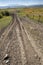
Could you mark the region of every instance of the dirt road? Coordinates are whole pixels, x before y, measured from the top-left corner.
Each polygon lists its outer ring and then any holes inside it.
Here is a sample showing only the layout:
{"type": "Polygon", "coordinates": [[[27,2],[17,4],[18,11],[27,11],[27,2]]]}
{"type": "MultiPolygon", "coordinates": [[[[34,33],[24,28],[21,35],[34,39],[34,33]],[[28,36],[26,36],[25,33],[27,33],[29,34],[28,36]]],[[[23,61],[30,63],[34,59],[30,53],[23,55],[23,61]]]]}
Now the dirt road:
{"type": "MultiPolygon", "coordinates": [[[[41,60],[38,54],[39,50],[38,52],[35,51],[37,50],[35,45],[35,48],[34,45],[33,46],[31,45],[34,44],[34,41],[32,37],[30,37],[30,33],[28,36],[27,30],[26,30],[22,19],[21,21],[20,19],[15,13],[13,16],[13,21],[12,22],[2,34],[0,38],[0,65],[43,65],[43,62],[41,61],[42,59],[41,60]],[[8,55],[9,56],[5,59],[4,59],[7,53],[8,55]],[[8,62],[7,63],[7,61],[8,61],[8,62]]],[[[24,19],[24,21],[25,21],[25,20],[24,19]]]]}

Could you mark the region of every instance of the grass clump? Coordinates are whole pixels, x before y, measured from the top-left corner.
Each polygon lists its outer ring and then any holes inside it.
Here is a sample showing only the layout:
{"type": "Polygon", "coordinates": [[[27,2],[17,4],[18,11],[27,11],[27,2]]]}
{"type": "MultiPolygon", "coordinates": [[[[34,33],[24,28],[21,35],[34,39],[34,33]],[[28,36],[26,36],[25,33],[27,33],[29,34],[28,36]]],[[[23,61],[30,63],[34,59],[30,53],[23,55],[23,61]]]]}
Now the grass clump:
{"type": "Polygon", "coordinates": [[[0,30],[5,27],[10,23],[12,18],[10,17],[12,16],[8,16],[6,17],[5,15],[4,17],[0,19],[0,30]]]}

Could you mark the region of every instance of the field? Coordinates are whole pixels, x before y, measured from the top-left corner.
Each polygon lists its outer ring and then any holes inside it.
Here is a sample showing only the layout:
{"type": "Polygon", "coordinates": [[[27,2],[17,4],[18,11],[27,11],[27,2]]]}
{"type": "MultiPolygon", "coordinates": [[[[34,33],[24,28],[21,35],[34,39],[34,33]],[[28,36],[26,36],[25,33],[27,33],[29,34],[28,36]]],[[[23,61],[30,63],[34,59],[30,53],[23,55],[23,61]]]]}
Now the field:
{"type": "Polygon", "coordinates": [[[0,30],[7,26],[11,21],[12,19],[13,18],[9,15],[9,11],[5,9],[0,9],[0,30]]]}
{"type": "Polygon", "coordinates": [[[0,18],[0,30],[5,27],[10,23],[12,18],[10,17],[12,16],[6,16],[8,17],[4,16],[1,20],[0,18]]]}
{"type": "Polygon", "coordinates": [[[23,8],[21,9],[17,9],[19,10],[18,14],[20,15],[18,16],[26,16],[30,18],[31,19],[35,20],[39,22],[43,22],[43,8],[23,8]]]}
{"type": "Polygon", "coordinates": [[[43,8],[16,8],[18,9],[14,8],[10,8],[12,9],[9,8],[7,9],[0,9],[0,14],[2,17],[0,20],[0,29],[1,29],[9,24],[12,18],[10,17],[12,16],[9,16],[5,17],[7,16],[2,16],[1,13],[7,11],[10,13],[14,13],[16,11],[18,15],[22,17],[25,16],[36,21],[37,22],[41,22],[42,24],[43,20],[43,8]]]}

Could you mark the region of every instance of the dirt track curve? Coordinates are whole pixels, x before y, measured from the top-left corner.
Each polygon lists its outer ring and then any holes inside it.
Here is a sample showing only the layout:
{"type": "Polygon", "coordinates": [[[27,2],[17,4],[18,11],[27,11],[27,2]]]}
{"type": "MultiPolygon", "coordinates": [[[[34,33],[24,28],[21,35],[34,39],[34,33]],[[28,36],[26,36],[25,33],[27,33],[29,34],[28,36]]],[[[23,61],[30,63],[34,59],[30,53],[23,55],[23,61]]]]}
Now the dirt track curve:
{"type": "Polygon", "coordinates": [[[37,49],[35,43],[35,42],[32,37],[31,38],[29,33],[28,35],[26,28],[25,30],[25,26],[24,26],[22,21],[20,19],[15,13],[13,16],[13,20],[7,28],[2,34],[0,38],[0,65],[43,65],[43,56],[41,56],[42,53],[38,50],[37,49]],[[8,54],[8,58],[6,59],[3,58],[7,55],[5,54],[8,54]],[[6,63],[7,60],[8,60],[10,61],[6,63]]]}

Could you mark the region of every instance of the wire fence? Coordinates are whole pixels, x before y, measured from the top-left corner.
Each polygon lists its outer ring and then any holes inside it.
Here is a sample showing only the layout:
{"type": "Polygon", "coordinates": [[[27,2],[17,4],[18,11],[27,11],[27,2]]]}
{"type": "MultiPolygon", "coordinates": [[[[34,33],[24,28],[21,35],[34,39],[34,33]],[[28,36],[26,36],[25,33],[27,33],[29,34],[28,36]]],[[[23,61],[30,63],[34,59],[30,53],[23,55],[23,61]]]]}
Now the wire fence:
{"type": "Polygon", "coordinates": [[[43,14],[39,15],[41,14],[37,15],[39,14],[27,14],[28,15],[25,15],[31,19],[37,20],[39,22],[43,22],[43,14]]]}

